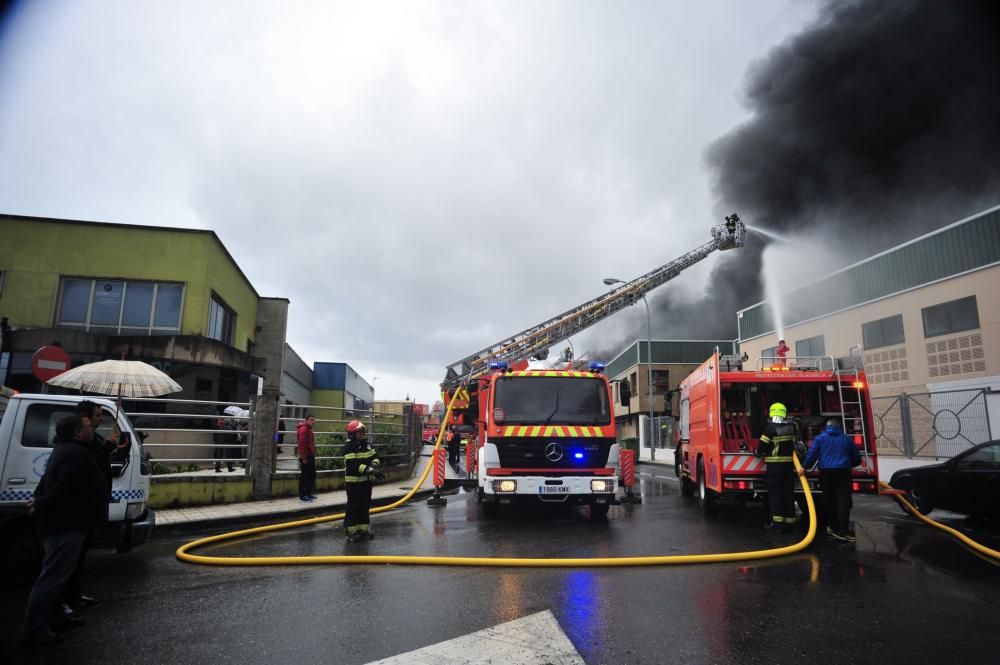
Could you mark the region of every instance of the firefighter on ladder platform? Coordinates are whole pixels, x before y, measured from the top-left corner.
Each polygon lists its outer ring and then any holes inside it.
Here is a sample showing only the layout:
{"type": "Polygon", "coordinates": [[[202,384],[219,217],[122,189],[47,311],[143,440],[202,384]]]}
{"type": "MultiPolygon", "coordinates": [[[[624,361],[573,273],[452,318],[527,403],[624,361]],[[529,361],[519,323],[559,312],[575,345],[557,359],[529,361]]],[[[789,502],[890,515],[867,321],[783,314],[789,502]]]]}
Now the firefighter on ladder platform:
{"type": "Polygon", "coordinates": [[[778,345],[775,350],[777,358],[775,362],[775,366],[780,367],[786,367],[786,358],[787,354],[790,349],[787,345],[784,339],[780,339],[778,345]]]}
{"type": "Polygon", "coordinates": [[[756,452],[757,456],[763,457],[766,465],[766,482],[770,515],[769,528],[782,528],[796,523],[794,495],[794,485],[796,474],[792,458],[799,438],[798,429],[795,423],[786,421],[787,409],[784,404],[776,402],[769,407],[770,421],[761,436],[756,452]]]}
{"type": "Polygon", "coordinates": [[[379,479],[385,478],[381,468],[382,464],[375,451],[365,436],[366,430],[364,424],[357,420],[352,420],[346,427],[348,441],[344,448],[345,472],[345,483],[347,495],[347,505],[344,523],[348,541],[355,542],[365,539],[371,539],[375,536],[371,533],[369,512],[372,492],[372,477],[379,479]]]}

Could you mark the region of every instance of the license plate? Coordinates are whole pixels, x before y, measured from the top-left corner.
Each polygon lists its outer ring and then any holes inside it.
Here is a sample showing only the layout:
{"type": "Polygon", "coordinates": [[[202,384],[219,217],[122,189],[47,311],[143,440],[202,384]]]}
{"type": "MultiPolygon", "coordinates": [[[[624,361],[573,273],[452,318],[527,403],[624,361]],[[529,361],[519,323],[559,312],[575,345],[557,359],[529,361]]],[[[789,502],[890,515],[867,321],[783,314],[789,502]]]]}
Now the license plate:
{"type": "Polygon", "coordinates": [[[549,486],[547,485],[539,487],[539,493],[543,493],[547,494],[552,493],[569,493],[570,488],[567,486],[549,486]]]}

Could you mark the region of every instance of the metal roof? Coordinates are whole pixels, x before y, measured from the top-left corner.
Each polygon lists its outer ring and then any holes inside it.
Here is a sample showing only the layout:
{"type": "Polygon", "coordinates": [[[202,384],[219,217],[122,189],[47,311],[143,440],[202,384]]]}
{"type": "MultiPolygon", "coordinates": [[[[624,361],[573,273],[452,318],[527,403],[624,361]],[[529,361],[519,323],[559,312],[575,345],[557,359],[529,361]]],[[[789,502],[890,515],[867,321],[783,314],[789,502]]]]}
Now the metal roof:
{"type": "MultiPolygon", "coordinates": [[[[1000,263],[1000,205],[839,270],[790,292],[784,305],[787,326],[799,323],[1000,263]]],[[[744,341],[770,333],[775,329],[766,300],[738,312],[739,340],[744,341]]]]}

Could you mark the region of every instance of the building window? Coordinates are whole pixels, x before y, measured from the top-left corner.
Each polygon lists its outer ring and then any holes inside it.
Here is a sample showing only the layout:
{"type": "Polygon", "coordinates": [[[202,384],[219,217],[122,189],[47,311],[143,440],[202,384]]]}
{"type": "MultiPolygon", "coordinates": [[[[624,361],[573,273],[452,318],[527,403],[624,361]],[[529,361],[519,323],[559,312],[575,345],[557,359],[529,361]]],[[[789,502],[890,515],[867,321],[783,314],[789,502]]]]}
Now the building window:
{"type": "Polygon", "coordinates": [[[235,312],[224,303],[218,295],[213,292],[211,298],[207,332],[207,337],[217,340],[229,345],[232,345],[234,335],[236,316],[235,312]]]}
{"type": "Polygon", "coordinates": [[[976,295],[964,298],[924,308],[921,310],[925,337],[931,337],[980,328],[977,305],[976,295]]]}
{"type": "Polygon", "coordinates": [[[863,341],[865,349],[871,349],[900,344],[905,341],[904,335],[903,320],[901,314],[862,324],[863,341]]]}
{"type": "Polygon", "coordinates": [[[56,326],[107,334],[144,335],[170,334],[180,331],[183,284],[136,281],[80,278],[62,278],[56,326]]]}
{"type": "Polygon", "coordinates": [[[825,344],[823,335],[796,341],[796,357],[800,358],[809,357],[825,356],[825,344]]]}
{"type": "Polygon", "coordinates": [[[761,354],[761,358],[777,358],[777,347],[770,347],[762,349],[761,354]]]}
{"type": "Polygon", "coordinates": [[[652,370],[653,391],[659,393],[664,394],[670,390],[669,374],[669,370],[652,370]]]}

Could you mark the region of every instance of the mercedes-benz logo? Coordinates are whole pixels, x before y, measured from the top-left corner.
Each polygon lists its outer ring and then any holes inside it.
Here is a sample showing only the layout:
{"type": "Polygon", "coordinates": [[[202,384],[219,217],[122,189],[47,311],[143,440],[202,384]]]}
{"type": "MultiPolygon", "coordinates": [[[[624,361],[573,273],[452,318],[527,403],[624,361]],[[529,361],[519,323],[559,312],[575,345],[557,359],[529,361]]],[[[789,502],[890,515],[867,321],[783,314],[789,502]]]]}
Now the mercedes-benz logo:
{"type": "Polygon", "coordinates": [[[545,447],[545,458],[551,462],[558,462],[563,458],[564,452],[563,448],[559,443],[551,442],[545,447]]]}

